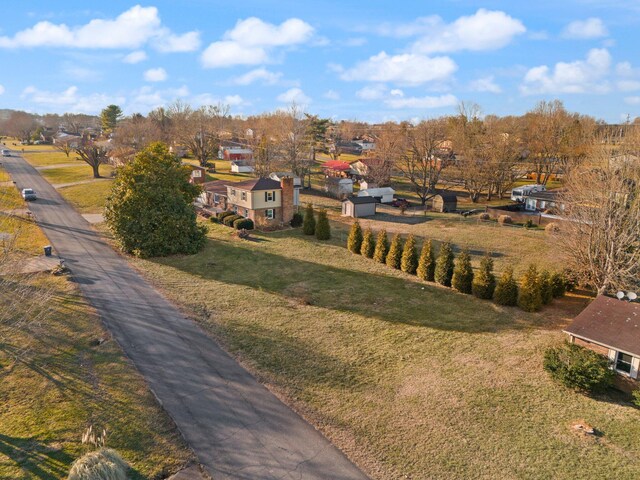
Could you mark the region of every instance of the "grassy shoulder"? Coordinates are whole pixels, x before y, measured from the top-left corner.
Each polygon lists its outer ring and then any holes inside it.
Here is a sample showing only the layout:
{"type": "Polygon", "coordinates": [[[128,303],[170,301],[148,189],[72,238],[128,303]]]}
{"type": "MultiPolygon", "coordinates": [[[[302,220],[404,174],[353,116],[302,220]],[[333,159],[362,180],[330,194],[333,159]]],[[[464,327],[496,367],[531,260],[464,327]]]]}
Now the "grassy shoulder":
{"type": "Polygon", "coordinates": [[[571,297],[555,303],[537,315],[502,307],[429,284],[356,255],[349,254],[337,229],[333,240],[322,244],[296,230],[254,235],[255,241],[238,241],[226,227],[212,225],[205,251],[195,256],[133,261],[174,300],[199,315],[201,323],[273,388],[279,391],[376,478],[423,478],[426,472],[433,478],[560,478],[603,477],[636,478],[640,473],[638,437],[640,426],[637,410],[614,399],[594,399],[568,391],[552,382],[541,368],[543,349],[562,341],[561,327],[584,306],[584,299],[571,297]],[[602,439],[586,439],[573,433],[570,424],[580,418],[604,433],[602,439]]]}
{"type": "MultiPolygon", "coordinates": [[[[63,184],[84,181],[90,181],[94,180],[91,166],[81,164],[76,166],[53,168],[48,168],[40,171],[41,175],[47,179],[51,184],[63,184]]],[[[107,179],[110,177],[113,167],[109,165],[104,165],[100,167],[100,175],[107,179]]]]}
{"type": "Polygon", "coordinates": [[[81,213],[102,213],[112,185],[111,181],[99,181],[59,188],[59,193],[77,210],[81,213]]]}
{"type": "Polygon", "coordinates": [[[68,157],[62,152],[54,150],[51,145],[49,148],[45,150],[25,152],[22,156],[29,163],[35,167],[47,167],[61,164],[78,163],[78,165],[84,165],[81,161],[77,160],[75,154],[71,153],[69,157],[68,157]]]}

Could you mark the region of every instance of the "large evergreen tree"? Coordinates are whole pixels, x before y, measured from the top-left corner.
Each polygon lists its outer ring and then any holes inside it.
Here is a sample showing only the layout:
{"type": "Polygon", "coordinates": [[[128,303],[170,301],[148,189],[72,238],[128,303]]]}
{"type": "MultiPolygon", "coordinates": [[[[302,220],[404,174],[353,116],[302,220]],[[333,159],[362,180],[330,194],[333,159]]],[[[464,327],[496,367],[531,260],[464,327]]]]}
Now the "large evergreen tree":
{"type": "Polygon", "coordinates": [[[435,257],[433,247],[433,243],[431,238],[423,243],[423,245],[420,256],[417,271],[417,275],[420,279],[428,281],[434,281],[435,271],[435,257]]]}
{"type": "Polygon", "coordinates": [[[518,286],[514,276],[512,267],[507,267],[501,276],[496,286],[493,298],[495,303],[506,306],[513,306],[517,305],[518,297],[518,286]]]}
{"type": "Polygon", "coordinates": [[[541,290],[541,286],[538,275],[538,271],[535,265],[531,264],[523,276],[520,283],[520,288],[518,298],[518,306],[523,310],[530,312],[539,311],[543,304],[541,290]]]}
{"type": "Polygon", "coordinates": [[[495,276],[493,273],[493,260],[489,254],[487,254],[482,258],[479,270],[475,276],[472,285],[472,294],[478,298],[485,299],[492,299],[496,286],[496,281],[495,276]]]}
{"type": "Polygon", "coordinates": [[[402,251],[403,247],[401,238],[399,234],[395,234],[392,239],[391,245],[388,252],[387,256],[385,260],[386,264],[391,267],[397,269],[401,269],[402,251]]]}
{"type": "Polygon", "coordinates": [[[389,246],[388,245],[388,240],[386,230],[382,229],[377,235],[376,244],[373,257],[376,262],[381,263],[385,263],[386,258],[389,246]]]}
{"type": "Polygon", "coordinates": [[[401,266],[402,271],[411,274],[415,274],[417,269],[418,263],[418,258],[416,250],[416,244],[415,239],[413,235],[409,235],[405,243],[402,255],[401,266]]]}
{"type": "Polygon", "coordinates": [[[442,243],[436,262],[435,274],[434,276],[436,282],[442,285],[450,287],[454,268],[454,255],[451,244],[449,241],[442,243]]]}
{"type": "Polygon", "coordinates": [[[303,233],[306,235],[315,235],[316,223],[313,206],[311,203],[308,203],[305,212],[303,223],[303,233]]]}
{"type": "Polygon", "coordinates": [[[373,258],[375,249],[375,241],[373,236],[373,232],[368,227],[364,234],[361,246],[360,253],[364,256],[368,258],[373,258]]]}
{"type": "Polygon", "coordinates": [[[552,282],[552,278],[548,270],[542,270],[539,275],[538,278],[540,289],[541,299],[544,306],[551,303],[553,299],[553,292],[554,286],[552,282]]]}
{"type": "Polygon", "coordinates": [[[330,240],[331,236],[330,226],[326,210],[322,209],[318,211],[318,217],[316,226],[315,231],[316,238],[319,240],[330,240]]]}
{"type": "Polygon", "coordinates": [[[359,254],[360,252],[363,239],[363,235],[361,227],[358,221],[359,220],[355,220],[351,227],[347,243],[347,247],[350,252],[359,254]]]}
{"type": "Polygon", "coordinates": [[[457,258],[452,278],[452,286],[460,292],[468,294],[472,293],[472,286],[474,274],[471,263],[471,258],[468,250],[464,250],[457,258]]]}
{"type": "Polygon", "coordinates": [[[200,191],[199,187],[189,183],[190,170],[182,166],[180,160],[170,153],[166,145],[159,143],[154,143],[136,155],[132,162],[120,168],[105,206],[105,220],[117,243],[123,251],[142,257],[151,257],[175,254],[193,254],[203,247],[205,239],[205,227],[197,224],[195,211],[192,203],[200,191]]]}
{"type": "Polygon", "coordinates": [[[119,120],[122,118],[123,114],[121,108],[117,105],[112,104],[103,109],[100,116],[102,129],[105,133],[112,133],[115,129],[119,120]]]}

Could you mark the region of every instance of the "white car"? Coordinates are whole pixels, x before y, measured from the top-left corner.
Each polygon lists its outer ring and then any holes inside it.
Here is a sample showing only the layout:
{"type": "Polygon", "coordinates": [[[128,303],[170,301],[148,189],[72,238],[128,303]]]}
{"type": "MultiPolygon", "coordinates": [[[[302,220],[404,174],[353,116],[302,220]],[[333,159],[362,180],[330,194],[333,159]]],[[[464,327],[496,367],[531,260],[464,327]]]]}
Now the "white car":
{"type": "Polygon", "coordinates": [[[24,188],[26,189],[23,189],[21,194],[22,194],[23,199],[27,201],[36,200],[37,198],[36,193],[33,189],[29,188],[24,188]]]}
{"type": "Polygon", "coordinates": [[[11,156],[10,150],[6,149],[2,149],[1,152],[2,156],[11,156]]]}

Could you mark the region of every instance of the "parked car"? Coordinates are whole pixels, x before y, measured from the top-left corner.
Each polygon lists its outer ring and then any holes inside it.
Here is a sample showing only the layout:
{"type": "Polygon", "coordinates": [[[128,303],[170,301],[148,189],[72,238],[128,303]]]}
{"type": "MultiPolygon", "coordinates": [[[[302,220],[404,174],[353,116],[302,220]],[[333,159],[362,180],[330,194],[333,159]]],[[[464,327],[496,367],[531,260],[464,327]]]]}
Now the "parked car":
{"type": "Polygon", "coordinates": [[[23,199],[27,201],[36,200],[37,198],[36,193],[33,189],[29,188],[26,188],[22,190],[22,195],[23,199]]]}
{"type": "Polygon", "coordinates": [[[10,150],[6,149],[2,149],[1,152],[2,156],[11,156],[10,150]]]}
{"type": "Polygon", "coordinates": [[[400,207],[409,208],[410,204],[406,199],[402,198],[395,198],[391,204],[393,207],[400,208],[400,207]]]}

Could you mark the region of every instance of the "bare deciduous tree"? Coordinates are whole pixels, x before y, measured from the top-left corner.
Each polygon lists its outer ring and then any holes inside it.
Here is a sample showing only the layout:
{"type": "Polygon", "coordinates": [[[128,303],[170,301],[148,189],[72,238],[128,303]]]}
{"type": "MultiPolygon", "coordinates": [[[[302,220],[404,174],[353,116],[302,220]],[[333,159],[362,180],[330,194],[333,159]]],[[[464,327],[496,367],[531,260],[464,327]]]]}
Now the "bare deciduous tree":
{"type": "Polygon", "coordinates": [[[71,152],[75,149],[71,146],[71,142],[67,140],[57,140],[54,144],[53,142],[53,147],[57,150],[65,154],[67,158],[69,157],[71,152]]]}
{"type": "Polygon", "coordinates": [[[100,165],[108,163],[108,153],[107,148],[87,138],[84,138],[80,145],[74,149],[75,153],[78,155],[78,159],[83,161],[92,167],[93,174],[94,178],[100,178],[99,169],[100,165]]]}

